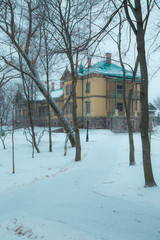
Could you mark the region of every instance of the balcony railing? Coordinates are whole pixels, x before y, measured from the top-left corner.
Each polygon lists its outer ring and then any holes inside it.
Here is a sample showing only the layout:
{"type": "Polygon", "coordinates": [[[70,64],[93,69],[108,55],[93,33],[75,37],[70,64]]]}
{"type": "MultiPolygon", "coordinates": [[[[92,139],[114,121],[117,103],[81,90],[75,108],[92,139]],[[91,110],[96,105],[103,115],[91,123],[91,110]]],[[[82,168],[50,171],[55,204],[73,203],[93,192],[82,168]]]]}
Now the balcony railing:
{"type": "MultiPolygon", "coordinates": [[[[109,98],[115,98],[116,96],[116,99],[122,99],[123,97],[123,90],[119,89],[118,89],[116,93],[113,91],[107,91],[106,93],[106,97],[109,98]]],[[[138,91],[136,92],[134,92],[132,96],[132,99],[140,99],[140,92],[138,91]]],[[[126,92],[125,97],[128,98],[128,92],[126,92]]]]}
{"type": "MultiPolygon", "coordinates": [[[[126,115],[124,111],[123,111],[118,111],[118,115],[116,116],[125,117],[126,115]]],[[[111,112],[107,112],[107,116],[111,116],[109,117],[115,116],[115,111],[111,112]]],[[[131,117],[135,117],[135,112],[132,112],[130,113],[131,117]]],[[[137,112],[137,116],[140,117],[140,112],[137,112]]]]}

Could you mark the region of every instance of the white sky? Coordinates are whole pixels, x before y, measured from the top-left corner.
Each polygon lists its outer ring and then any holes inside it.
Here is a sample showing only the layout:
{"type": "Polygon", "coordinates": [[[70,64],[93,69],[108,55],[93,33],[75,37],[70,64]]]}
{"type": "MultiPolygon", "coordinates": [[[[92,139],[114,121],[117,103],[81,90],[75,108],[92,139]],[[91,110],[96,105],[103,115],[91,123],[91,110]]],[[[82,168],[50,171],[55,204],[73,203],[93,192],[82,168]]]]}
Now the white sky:
{"type": "MultiPolygon", "coordinates": [[[[156,8],[151,12],[151,13],[148,24],[148,26],[146,34],[146,55],[148,67],[149,81],[149,86],[148,90],[149,96],[149,102],[153,102],[154,98],[160,97],[160,70],[158,71],[156,70],[160,69],[160,48],[156,51],[155,50],[159,45],[160,47],[160,33],[159,35],[156,39],[156,41],[154,41],[154,39],[159,29],[160,32],[160,25],[158,30],[157,26],[160,22],[160,10],[156,8]]],[[[103,42],[102,46],[101,46],[99,54],[103,57],[107,51],[112,53],[112,59],[117,60],[118,62],[119,58],[118,55],[117,46],[109,36],[107,36],[103,42]]],[[[131,65],[133,68],[136,55],[135,37],[132,33],[132,40],[131,47],[125,58],[123,57],[124,62],[131,65]]],[[[126,49],[128,42],[129,42],[128,37],[128,32],[126,35],[125,31],[127,30],[123,30],[122,33],[122,50],[126,49]]],[[[116,34],[118,34],[118,29],[114,29],[115,35],[111,35],[116,39],[117,41],[116,34]]]]}
{"type": "MultiPolygon", "coordinates": [[[[159,20],[160,10],[156,9],[153,14],[151,14],[149,23],[148,28],[149,26],[146,36],[146,51],[148,63],[149,81],[149,101],[152,102],[156,98],[160,96],[160,69],[158,72],[157,70],[160,66],[160,48],[155,53],[154,51],[155,47],[157,47],[160,43],[160,36],[157,38],[155,43],[153,44],[153,38],[157,31],[157,22],[159,22],[159,20]],[[152,44],[154,45],[150,49],[151,44],[152,44]]],[[[104,57],[106,52],[110,52],[112,53],[112,57],[113,59],[118,61],[119,59],[117,52],[117,47],[115,43],[108,38],[110,37],[106,37],[103,42],[103,45],[99,47],[101,49],[98,53],[99,56],[104,57]]],[[[57,70],[53,74],[53,79],[55,82],[55,88],[59,88],[59,78],[65,69],[65,65],[64,63],[64,68],[62,68],[62,63],[59,64],[60,67],[57,66],[57,70]]],[[[134,56],[135,46],[133,41],[132,45],[132,49],[130,53],[126,56],[125,61],[128,63],[132,65],[134,61],[134,56]]],[[[124,43],[123,44],[127,43],[127,39],[125,35],[124,43]]],[[[94,61],[98,61],[101,59],[95,59],[95,58],[91,61],[96,62],[94,61]]]]}

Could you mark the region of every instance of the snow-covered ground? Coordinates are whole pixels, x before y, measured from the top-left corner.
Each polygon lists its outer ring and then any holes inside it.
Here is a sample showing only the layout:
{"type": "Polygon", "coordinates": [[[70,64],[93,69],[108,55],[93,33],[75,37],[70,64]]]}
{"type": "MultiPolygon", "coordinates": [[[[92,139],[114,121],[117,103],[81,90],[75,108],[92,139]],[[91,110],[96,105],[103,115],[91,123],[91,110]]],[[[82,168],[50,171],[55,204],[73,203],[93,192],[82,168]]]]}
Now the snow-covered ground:
{"type": "MultiPolygon", "coordinates": [[[[82,156],[81,162],[74,162],[75,149],[68,144],[68,149],[67,156],[64,157],[64,149],[65,133],[53,133],[53,153],[48,153],[48,136],[46,132],[40,143],[41,154],[35,153],[35,158],[31,158],[32,152],[31,146],[26,140],[22,130],[15,131],[15,174],[12,174],[12,154],[11,135],[7,135],[5,151],[0,144],[0,153],[1,157],[0,164],[0,240],[35,240],[132,240],[160,240],[160,156],[159,151],[160,137],[158,133],[152,134],[152,162],[155,179],[159,187],[149,188],[144,188],[144,183],[142,159],[140,133],[134,133],[135,147],[136,165],[129,168],[128,151],[128,138],[127,134],[115,134],[108,130],[89,130],[89,142],[85,142],[86,130],[81,130],[82,156]]],[[[37,132],[41,130],[37,128],[37,132]]]]}

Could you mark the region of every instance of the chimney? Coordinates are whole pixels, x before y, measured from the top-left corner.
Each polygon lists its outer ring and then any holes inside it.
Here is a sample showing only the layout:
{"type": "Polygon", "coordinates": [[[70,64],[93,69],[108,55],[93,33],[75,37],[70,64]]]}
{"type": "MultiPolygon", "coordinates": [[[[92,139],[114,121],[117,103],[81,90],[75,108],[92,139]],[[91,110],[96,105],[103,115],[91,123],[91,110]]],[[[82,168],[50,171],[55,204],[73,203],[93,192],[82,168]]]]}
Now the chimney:
{"type": "Polygon", "coordinates": [[[88,58],[88,67],[92,66],[91,65],[91,62],[92,58],[90,55],[88,58]]]}
{"type": "Polygon", "coordinates": [[[51,87],[52,92],[54,89],[54,82],[50,83],[52,84],[51,87]]]}
{"type": "Polygon", "coordinates": [[[106,63],[110,65],[111,63],[111,53],[106,53],[106,63]]]}

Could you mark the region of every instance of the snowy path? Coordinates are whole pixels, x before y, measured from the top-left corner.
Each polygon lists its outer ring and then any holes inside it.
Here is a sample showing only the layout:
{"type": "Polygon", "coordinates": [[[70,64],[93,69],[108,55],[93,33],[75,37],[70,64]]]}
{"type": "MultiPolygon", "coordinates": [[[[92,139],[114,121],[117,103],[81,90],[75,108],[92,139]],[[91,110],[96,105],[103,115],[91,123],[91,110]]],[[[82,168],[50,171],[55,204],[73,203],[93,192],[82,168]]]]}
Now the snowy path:
{"type": "Polygon", "coordinates": [[[104,180],[110,179],[111,176],[115,174],[116,165],[122,156],[122,149],[126,141],[126,135],[116,136],[111,133],[110,136],[104,134],[101,138],[91,133],[91,142],[88,143],[88,148],[83,153],[83,159],[81,163],[76,163],[68,170],[50,179],[6,193],[1,195],[0,202],[0,240],[34,239],[55,240],[136,240],[156,240],[160,239],[160,215],[157,215],[158,208],[149,204],[128,200],[111,194],[112,185],[112,181],[104,182],[104,180]],[[99,185],[110,188],[109,194],[104,194],[98,187],[99,185]],[[113,141],[118,151],[114,150],[113,141]],[[98,141],[94,140],[98,137],[98,141]],[[92,152],[88,150],[92,148],[92,152]]]}

